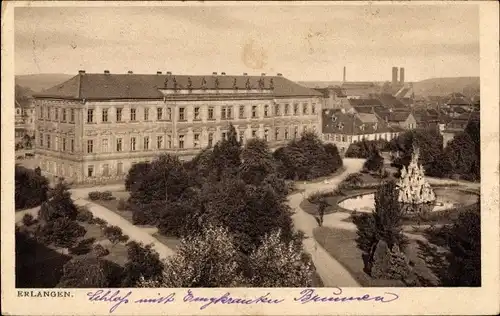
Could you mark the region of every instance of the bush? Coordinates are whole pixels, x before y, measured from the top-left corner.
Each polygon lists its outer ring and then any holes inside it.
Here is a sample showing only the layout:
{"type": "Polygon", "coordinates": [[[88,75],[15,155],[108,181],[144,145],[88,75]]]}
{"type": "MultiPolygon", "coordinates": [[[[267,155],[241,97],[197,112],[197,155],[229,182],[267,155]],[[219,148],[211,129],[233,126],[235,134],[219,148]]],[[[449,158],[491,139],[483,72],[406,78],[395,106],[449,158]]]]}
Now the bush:
{"type": "Polygon", "coordinates": [[[120,198],[118,201],[117,208],[118,210],[123,211],[128,209],[128,207],[127,203],[124,198],[120,198]]]}
{"type": "Polygon", "coordinates": [[[36,223],[36,221],[32,215],[28,213],[29,214],[25,214],[22,219],[23,224],[28,227],[36,223]]]}
{"type": "Polygon", "coordinates": [[[94,254],[98,257],[102,257],[106,256],[111,252],[106,248],[105,248],[100,244],[96,244],[93,248],[93,250],[94,254]]]}
{"type": "Polygon", "coordinates": [[[76,246],[70,249],[70,253],[76,255],[81,255],[86,254],[91,251],[93,243],[95,242],[95,238],[91,237],[93,238],[89,238],[81,240],[76,246]]]}
{"type": "Polygon", "coordinates": [[[57,219],[62,218],[67,218],[71,220],[75,220],[78,214],[78,210],[76,206],[71,198],[71,194],[67,185],[62,182],[60,182],[50,192],[51,197],[48,201],[44,202],[40,208],[38,215],[39,220],[48,223],[52,222],[57,219]]]}
{"type": "Polygon", "coordinates": [[[89,192],[88,196],[90,200],[96,201],[97,200],[104,200],[104,201],[108,200],[112,200],[116,199],[112,194],[112,192],[110,191],[98,192],[100,191],[92,191],[94,192],[89,192]]]}
{"type": "Polygon", "coordinates": [[[119,241],[123,243],[127,243],[129,240],[130,239],[128,235],[122,235],[119,240],[119,241]]]}
{"type": "Polygon", "coordinates": [[[108,224],[107,221],[104,220],[100,218],[96,217],[93,218],[93,223],[98,225],[102,227],[104,227],[108,224]]]}
{"type": "Polygon", "coordinates": [[[15,210],[35,207],[46,201],[48,197],[49,181],[39,173],[33,170],[17,165],[15,167],[15,210]]]}
{"type": "Polygon", "coordinates": [[[122,229],[120,227],[116,226],[109,226],[104,228],[104,235],[114,244],[118,243],[123,235],[122,229]]]}
{"type": "Polygon", "coordinates": [[[80,209],[76,218],[77,221],[91,223],[91,222],[93,218],[93,213],[88,210],[89,209],[84,208],[82,209],[80,209]]]}

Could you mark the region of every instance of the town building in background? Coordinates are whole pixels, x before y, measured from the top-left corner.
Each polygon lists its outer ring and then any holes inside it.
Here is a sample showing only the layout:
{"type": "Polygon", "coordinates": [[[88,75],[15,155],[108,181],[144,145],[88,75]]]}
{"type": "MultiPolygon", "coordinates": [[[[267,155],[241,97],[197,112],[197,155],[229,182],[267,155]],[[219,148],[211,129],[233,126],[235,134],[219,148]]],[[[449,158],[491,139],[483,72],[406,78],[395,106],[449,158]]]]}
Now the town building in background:
{"type": "Polygon", "coordinates": [[[30,99],[25,102],[20,102],[16,100],[15,103],[15,137],[16,149],[30,149],[35,130],[35,117],[34,119],[35,112],[33,104],[30,99]]]}
{"type": "Polygon", "coordinates": [[[78,75],[59,85],[34,95],[36,110],[36,155],[43,173],[49,176],[60,177],[76,183],[101,183],[122,179],[134,163],[151,160],[161,153],[177,154],[182,159],[190,159],[204,148],[212,146],[227,135],[231,122],[235,127],[240,141],[244,143],[247,139],[259,137],[268,141],[271,148],[275,148],[300,135],[305,131],[319,131],[323,99],[321,92],[298,85],[279,74],[275,76],[250,76],[246,74],[235,76],[223,73],[204,76],[175,75],[169,72],[149,75],[135,74],[113,74],[108,71],[100,74],[91,74],[81,70],[78,75]]]}

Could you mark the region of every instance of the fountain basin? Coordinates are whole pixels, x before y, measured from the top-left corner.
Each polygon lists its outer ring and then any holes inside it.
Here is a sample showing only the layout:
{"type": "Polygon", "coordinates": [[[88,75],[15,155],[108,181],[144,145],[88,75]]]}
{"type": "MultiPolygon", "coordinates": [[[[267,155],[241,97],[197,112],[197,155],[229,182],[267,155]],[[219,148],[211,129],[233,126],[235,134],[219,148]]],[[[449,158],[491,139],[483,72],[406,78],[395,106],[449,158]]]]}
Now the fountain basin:
{"type": "MultiPolygon", "coordinates": [[[[433,188],[436,195],[436,201],[427,207],[430,212],[440,211],[472,205],[477,202],[479,195],[472,192],[454,187],[446,187],[442,188],[433,188]]],[[[338,205],[342,208],[351,211],[364,212],[369,213],[373,212],[375,205],[375,193],[366,193],[356,196],[347,198],[339,202],[338,205]]]]}

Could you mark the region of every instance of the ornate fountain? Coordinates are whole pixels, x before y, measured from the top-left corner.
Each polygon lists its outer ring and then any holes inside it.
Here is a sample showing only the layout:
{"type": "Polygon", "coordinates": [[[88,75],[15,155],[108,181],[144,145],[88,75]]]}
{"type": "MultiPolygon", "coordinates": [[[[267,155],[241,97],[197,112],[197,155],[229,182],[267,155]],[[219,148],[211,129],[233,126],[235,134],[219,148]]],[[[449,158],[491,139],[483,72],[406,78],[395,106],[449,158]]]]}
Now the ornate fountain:
{"type": "Polygon", "coordinates": [[[398,196],[398,200],[403,206],[406,213],[417,213],[424,212],[431,209],[436,200],[436,196],[433,190],[425,178],[424,170],[423,166],[418,164],[419,156],[419,148],[414,147],[410,163],[409,163],[408,168],[403,167],[401,171],[401,176],[397,183],[398,196]]]}

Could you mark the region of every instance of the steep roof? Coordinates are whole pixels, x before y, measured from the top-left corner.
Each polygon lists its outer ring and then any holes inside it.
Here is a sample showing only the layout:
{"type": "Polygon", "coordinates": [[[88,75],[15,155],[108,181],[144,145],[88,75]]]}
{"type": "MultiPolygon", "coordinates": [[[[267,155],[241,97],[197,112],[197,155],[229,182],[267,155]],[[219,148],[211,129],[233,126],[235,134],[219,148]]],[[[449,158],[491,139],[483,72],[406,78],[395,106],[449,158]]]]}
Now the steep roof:
{"type": "Polygon", "coordinates": [[[215,89],[217,84],[219,90],[234,90],[234,85],[241,90],[246,89],[248,83],[251,89],[259,89],[261,79],[264,87],[268,89],[273,86],[273,96],[278,97],[309,96],[321,96],[320,92],[304,87],[281,76],[241,76],[219,75],[197,76],[179,75],[107,74],[89,74],[79,74],[65,82],[35,95],[40,98],[91,99],[162,99],[163,95],[160,90],[164,88],[173,89],[174,85],[178,89],[188,89],[189,85],[193,89],[215,89]]]}
{"type": "Polygon", "coordinates": [[[327,133],[351,135],[361,135],[377,133],[392,132],[396,130],[389,126],[379,117],[374,114],[345,113],[337,109],[324,109],[322,112],[322,133],[327,133]]]}
{"type": "Polygon", "coordinates": [[[361,99],[349,99],[350,104],[355,107],[358,106],[381,106],[382,104],[379,100],[372,98],[367,99],[363,98],[361,99]]]}
{"type": "Polygon", "coordinates": [[[399,100],[395,97],[390,94],[385,93],[381,93],[383,94],[378,95],[378,98],[381,103],[385,106],[391,108],[397,108],[406,109],[407,107],[399,100]]]}

